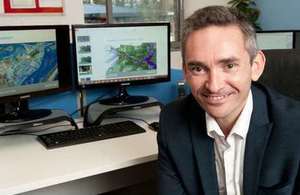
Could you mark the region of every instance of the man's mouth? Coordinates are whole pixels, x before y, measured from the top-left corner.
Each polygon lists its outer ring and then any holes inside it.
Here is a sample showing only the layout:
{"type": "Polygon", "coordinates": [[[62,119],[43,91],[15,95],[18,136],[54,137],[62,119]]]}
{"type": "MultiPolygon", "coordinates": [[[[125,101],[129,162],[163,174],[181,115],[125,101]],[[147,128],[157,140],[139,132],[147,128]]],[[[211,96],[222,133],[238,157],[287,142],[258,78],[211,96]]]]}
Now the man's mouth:
{"type": "Polygon", "coordinates": [[[228,97],[232,95],[234,93],[229,93],[227,94],[203,94],[203,96],[208,104],[222,104],[226,101],[228,97]]]}

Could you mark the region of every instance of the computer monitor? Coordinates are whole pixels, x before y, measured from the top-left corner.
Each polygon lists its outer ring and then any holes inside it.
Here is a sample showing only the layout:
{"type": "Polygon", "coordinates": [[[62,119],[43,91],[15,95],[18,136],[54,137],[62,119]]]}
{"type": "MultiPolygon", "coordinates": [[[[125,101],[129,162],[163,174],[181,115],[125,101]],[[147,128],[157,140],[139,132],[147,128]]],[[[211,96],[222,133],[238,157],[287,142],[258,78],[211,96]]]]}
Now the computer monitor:
{"type": "Polygon", "coordinates": [[[72,86],[70,58],[70,29],[68,25],[46,25],[44,26],[12,26],[0,27],[0,122],[19,122],[33,120],[49,115],[51,111],[46,109],[32,110],[28,109],[28,99],[37,95],[46,95],[51,93],[55,93],[67,90],[72,86]]]}
{"type": "Polygon", "coordinates": [[[144,84],[161,82],[170,80],[170,23],[127,23],[125,24],[93,25],[74,25],[72,29],[73,35],[73,42],[75,51],[76,65],[76,82],[78,87],[82,89],[90,87],[111,86],[118,87],[118,94],[114,97],[107,99],[100,100],[100,103],[110,105],[121,105],[141,103],[147,101],[149,97],[143,96],[131,96],[127,93],[126,86],[138,84],[144,84]]]}
{"type": "Polygon", "coordinates": [[[256,33],[257,45],[258,43],[258,48],[264,50],[283,49],[294,49],[296,45],[295,46],[296,43],[295,38],[296,32],[290,31],[259,31],[256,33]]]}

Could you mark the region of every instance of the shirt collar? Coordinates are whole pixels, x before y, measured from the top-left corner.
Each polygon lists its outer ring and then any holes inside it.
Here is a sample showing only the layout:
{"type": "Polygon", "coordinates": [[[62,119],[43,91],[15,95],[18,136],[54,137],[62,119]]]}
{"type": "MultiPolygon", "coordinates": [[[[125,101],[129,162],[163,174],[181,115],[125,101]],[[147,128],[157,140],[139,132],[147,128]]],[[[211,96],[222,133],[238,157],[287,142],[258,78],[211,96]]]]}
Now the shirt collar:
{"type": "MultiPolygon", "coordinates": [[[[247,99],[246,104],[243,109],[241,113],[230,132],[228,136],[231,136],[232,134],[236,134],[245,139],[249,128],[251,116],[253,109],[253,102],[252,93],[250,89],[247,99]]],[[[207,133],[210,137],[215,138],[216,133],[218,136],[225,137],[223,133],[215,119],[212,117],[206,112],[206,121],[207,133]]]]}

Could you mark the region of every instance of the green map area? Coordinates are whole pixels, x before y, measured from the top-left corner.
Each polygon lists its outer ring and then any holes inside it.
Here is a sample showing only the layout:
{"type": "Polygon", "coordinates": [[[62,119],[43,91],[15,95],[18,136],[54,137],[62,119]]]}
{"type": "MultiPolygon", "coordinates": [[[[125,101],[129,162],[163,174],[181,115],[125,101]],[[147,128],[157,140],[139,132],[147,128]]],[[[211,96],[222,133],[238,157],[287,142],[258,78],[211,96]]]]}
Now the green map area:
{"type": "Polygon", "coordinates": [[[106,76],[109,77],[128,76],[142,74],[140,73],[147,74],[152,74],[156,72],[157,66],[157,61],[156,57],[157,53],[156,43],[142,43],[139,45],[121,45],[117,48],[111,47],[109,51],[110,61],[111,65],[106,72],[106,76]]]}

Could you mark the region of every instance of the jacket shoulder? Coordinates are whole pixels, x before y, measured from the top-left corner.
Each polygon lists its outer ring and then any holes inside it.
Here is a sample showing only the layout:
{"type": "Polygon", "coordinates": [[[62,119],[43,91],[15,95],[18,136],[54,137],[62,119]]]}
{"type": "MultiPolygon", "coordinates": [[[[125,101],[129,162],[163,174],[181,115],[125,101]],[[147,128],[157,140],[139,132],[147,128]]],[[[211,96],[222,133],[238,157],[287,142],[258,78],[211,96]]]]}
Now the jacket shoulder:
{"type": "Polygon", "coordinates": [[[256,94],[263,93],[266,99],[266,102],[268,110],[270,120],[277,126],[278,125],[281,127],[285,126],[289,129],[293,128],[298,129],[300,128],[300,102],[287,96],[283,95],[272,89],[262,85],[256,85],[254,90],[256,94]]]}
{"type": "Polygon", "coordinates": [[[195,101],[192,95],[189,95],[185,97],[174,101],[166,105],[162,110],[160,115],[162,119],[173,118],[179,117],[186,116],[188,109],[195,101]]]}
{"type": "Polygon", "coordinates": [[[288,117],[290,121],[290,119],[297,118],[299,121],[299,125],[300,123],[300,102],[287,96],[283,95],[272,89],[266,87],[266,94],[267,94],[272,113],[277,118],[282,118],[280,119],[286,118],[288,117]]]}

